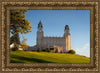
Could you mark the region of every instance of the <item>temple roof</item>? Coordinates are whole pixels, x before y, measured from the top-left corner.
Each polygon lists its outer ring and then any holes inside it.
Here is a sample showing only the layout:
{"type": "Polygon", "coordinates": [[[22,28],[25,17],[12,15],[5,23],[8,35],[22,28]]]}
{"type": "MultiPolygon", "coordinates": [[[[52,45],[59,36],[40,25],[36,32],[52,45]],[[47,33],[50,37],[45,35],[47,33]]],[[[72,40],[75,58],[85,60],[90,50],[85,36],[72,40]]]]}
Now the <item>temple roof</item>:
{"type": "Polygon", "coordinates": [[[65,25],[65,30],[68,29],[69,31],[69,26],[67,25],[65,25]]]}
{"type": "Polygon", "coordinates": [[[43,26],[41,22],[41,20],[38,25],[38,28],[41,27],[43,28],[43,26]]]}

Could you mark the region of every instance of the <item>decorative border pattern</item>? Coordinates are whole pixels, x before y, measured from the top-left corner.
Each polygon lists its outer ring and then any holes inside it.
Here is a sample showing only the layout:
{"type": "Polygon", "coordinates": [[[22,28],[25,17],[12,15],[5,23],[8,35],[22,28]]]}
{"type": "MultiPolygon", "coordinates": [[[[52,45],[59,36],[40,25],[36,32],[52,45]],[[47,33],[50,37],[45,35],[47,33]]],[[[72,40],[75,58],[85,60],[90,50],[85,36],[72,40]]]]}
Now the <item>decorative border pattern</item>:
{"type": "Polygon", "coordinates": [[[98,2],[2,2],[2,71],[98,71],[98,2]],[[7,14],[9,14],[9,10],[12,9],[23,9],[18,7],[24,7],[26,9],[34,9],[34,8],[38,10],[38,8],[40,9],[42,7],[49,10],[50,9],[54,10],[55,9],[63,9],[67,7],[71,8],[72,7],[77,7],[75,8],[76,10],[84,7],[88,9],[88,7],[92,7],[94,10],[94,31],[95,37],[94,35],[95,41],[94,39],[95,44],[93,45],[95,45],[94,52],[94,56],[93,58],[94,62],[93,66],[92,66],[88,64],[67,64],[65,65],[69,65],[67,66],[64,65],[66,64],[52,64],[48,63],[44,65],[46,65],[49,67],[45,67],[42,62],[42,64],[35,64],[37,63],[32,64],[28,64],[26,63],[22,64],[18,64],[10,63],[8,64],[9,61],[7,60],[10,60],[6,58],[8,57],[9,59],[9,53],[8,54],[9,50],[6,48],[10,47],[6,44],[10,44],[8,43],[9,39],[7,39],[7,29],[9,32],[9,23],[7,23],[9,19],[6,19],[10,17],[7,17],[7,14]],[[62,66],[64,67],[56,67],[58,66],[62,66]],[[45,8],[45,7],[49,7],[50,8],[45,8]],[[80,65],[82,66],[84,67],[80,67],[80,65]],[[60,7],[62,8],[59,8],[60,7]],[[79,7],[81,8],[78,8],[79,7]],[[6,45],[8,46],[5,46],[6,45]],[[71,65],[71,68],[70,66],[71,65]]]}

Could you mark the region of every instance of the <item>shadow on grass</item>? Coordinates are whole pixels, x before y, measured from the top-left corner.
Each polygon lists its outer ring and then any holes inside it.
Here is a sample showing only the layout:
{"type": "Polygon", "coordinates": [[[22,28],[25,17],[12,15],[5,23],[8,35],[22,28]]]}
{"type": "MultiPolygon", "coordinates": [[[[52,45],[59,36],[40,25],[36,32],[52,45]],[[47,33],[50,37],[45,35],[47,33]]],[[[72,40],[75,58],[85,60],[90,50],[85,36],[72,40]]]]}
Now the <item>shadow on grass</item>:
{"type": "Polygon", "coordinates": [[[14,56],[11,56],[11,58],[17,59],[15,60],[10,59],[10,63],[27,63],[28,62],[29,64],[29,62],[32,63],[51,63],[53,62],[43,60],[41,59],[31,58],[20,56],[16,55],[12,55],[14,56]],[[28,61],[26,62],[24,61],[28,61]]]}

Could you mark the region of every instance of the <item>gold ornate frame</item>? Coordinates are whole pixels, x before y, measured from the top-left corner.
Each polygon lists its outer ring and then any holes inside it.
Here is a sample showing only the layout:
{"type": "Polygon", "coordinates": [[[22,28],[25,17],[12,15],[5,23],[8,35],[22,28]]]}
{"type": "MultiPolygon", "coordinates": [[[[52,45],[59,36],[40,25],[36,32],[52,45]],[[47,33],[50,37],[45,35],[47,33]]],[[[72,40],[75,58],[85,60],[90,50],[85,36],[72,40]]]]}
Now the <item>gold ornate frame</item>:
{"type": "Polygon", "coordinates": [[[7,2],[8,1],[4,2],[2,1],[0,2],[1,12],[0,12],[2,15],[0,20],[1,28],[1,57],[2,57],[1,60],[1,69],[2,71],[0,72],[6,71],[8,72],[13,71],[17,71],[15,72],[21,71],[25,71],[25,72],[29,71],[32,72],[30,71],[39,72],[52,72],[50,71],[55,72],[77,72],[75,71],[84,72],[82,71],[87,72],[92,72],[90,71],[97,72],[99,71],[99,65],[98,67],[99,63],[98,59],[99,55],[98,53],[99,47],[99,43],[98,39],[99,40],[98,36],[99,28],[99,20],[98,22],[99,16],[98,17],[99,11],[99,1],[91,2],[77,2],[79,1],[74,2],[70,2],[55,0],[57,1],[50,1],[52,2],[48,1],[50,2],[44,1],[45,2],[41,1],[42,2],[37,1],[25,2],[26,1],[22,2],[15,2],[11,1],[7,2]],[[44,10],[68,10],[66,9],[71,10],[90,10],[90,54],[91,52],[90,57],[91,62],[89,63],[85,63],[81,64],[77,63],[69,63],[71,64],[65,63],[67,64],[63,63],[35,63],[31,64],[25,63],[10,63],[9,60],[10,55],[9,52],[9,40],[10,36],[8,35],[10,35],[9,30],[10,30],[9,25],[9,11],[12,9],[26,9],[41,10],[39,9],[44,10]]]}

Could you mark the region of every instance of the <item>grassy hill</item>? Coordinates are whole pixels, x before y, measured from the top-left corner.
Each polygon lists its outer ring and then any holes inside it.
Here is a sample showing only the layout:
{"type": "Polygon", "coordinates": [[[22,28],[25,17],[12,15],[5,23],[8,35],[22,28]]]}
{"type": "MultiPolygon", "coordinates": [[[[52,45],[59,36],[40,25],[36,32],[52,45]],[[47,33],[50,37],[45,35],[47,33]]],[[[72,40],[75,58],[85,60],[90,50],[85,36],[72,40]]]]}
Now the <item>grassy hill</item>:
{"type": "Polygon", "coordinates": [[[43,52],[39,52],[25,51],[10,51],[10,62],[13,63],[90,63],[90,58],[85,57],[78,55],[69,54],[63,53],[57,53],[43,52]]]}

